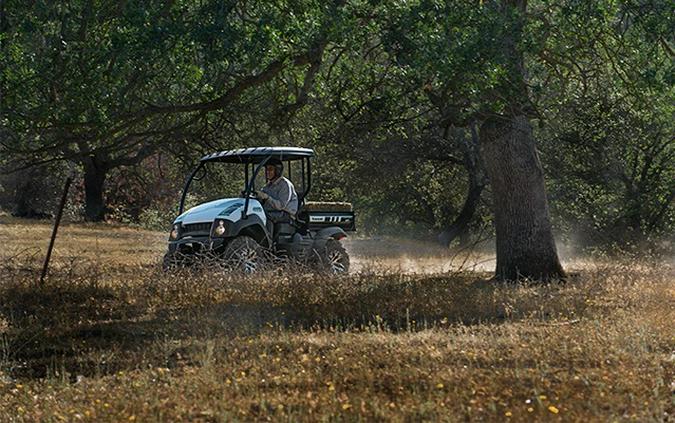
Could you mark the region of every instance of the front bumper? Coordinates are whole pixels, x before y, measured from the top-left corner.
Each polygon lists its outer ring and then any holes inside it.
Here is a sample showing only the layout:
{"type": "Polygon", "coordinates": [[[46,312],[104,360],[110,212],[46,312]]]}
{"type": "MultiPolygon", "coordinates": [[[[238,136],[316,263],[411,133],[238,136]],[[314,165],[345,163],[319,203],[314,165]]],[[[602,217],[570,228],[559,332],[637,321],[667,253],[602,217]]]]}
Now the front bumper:
{"type": "Polygon", "coordinates": [[[192,255],[211,252],[218,252],[223,248],[227,240],[223,238],[211,238],[207,236],[200,237],[198,236],[190,236],[169,242],[169,253],[178,253],[186,255],[192,255]]]}

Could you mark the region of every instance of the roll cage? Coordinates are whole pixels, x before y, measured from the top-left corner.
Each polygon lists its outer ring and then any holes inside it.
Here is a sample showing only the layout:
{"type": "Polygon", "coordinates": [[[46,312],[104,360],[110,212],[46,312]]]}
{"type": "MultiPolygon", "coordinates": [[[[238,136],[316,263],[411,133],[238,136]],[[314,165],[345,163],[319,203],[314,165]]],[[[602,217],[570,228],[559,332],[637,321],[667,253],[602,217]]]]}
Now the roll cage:
{"type": "Polygon", "coordinates": [[[242,212],[242,219],[247,219],[249,200],[255,186],[255,180],[261,168],[272,158],[276,158],[283,162],[287,162],[287,174],[291,175],[291,163],[300,160],[303,191],[298,194],[298,204],[302,204],[311,187],[311,159],[314,155],[313,149],[294,147],[256,147],[251,148],[221,151],[202,157],[199,163],[186,179],[179,206],[179,214],[183,214],[186,196],[193,180],[201,180],[206,174],[206,164],[212,162],[244,164],[244,171],[245,185],[243,193],[245,200],[244,208],[242,212]],[[204,171],[203,175],[198,173],[204,171]],[[250,170],[252,173],[249,179],[250,170]]]}

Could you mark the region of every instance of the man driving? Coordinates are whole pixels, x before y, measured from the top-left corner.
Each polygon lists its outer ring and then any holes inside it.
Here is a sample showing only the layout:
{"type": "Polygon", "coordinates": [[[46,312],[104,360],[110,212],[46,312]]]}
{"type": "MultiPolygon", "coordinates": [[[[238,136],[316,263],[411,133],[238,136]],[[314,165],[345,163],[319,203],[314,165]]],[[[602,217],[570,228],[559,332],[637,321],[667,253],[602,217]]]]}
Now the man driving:
{"type": "Polygon", "coordinates": [[[257,197],[263,202],[263,207],[269,219],[276,223],[281,222],[287,222],[294,218],[298,208],[298,197],[294,187],[291,181],[283,176],[283,162],[277,158],[270,158],[265,166],[265,174],[267,183],[261,190],[256,193],[257,197]]]}

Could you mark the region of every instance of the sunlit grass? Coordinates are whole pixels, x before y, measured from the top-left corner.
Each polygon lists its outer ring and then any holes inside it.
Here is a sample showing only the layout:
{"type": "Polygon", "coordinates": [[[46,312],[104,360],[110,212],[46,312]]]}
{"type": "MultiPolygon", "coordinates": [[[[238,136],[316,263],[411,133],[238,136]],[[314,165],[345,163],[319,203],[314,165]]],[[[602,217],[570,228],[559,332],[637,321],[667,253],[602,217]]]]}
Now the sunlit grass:
{"type": "Polygon", "coordinates": [[[65,227],[58,241],[54,267],[45,287],[35,285],[50,226],[17,221],[0,225],[4,246],[0,277],[0,421],[155,421],[306,420],[535,420],[667,420],[672,417],[675,338],[675,287],[672,268],[652,262],[597,261],[580,268],[566,284],[545,286],[529,284],[503,285],[489,282],[487,273],[455,272],[420,276],[391,271],[334,278],[276,271],[247,278],[211,271],[164,274],[158,269],[165,235],[103,225],[65,227]]]}

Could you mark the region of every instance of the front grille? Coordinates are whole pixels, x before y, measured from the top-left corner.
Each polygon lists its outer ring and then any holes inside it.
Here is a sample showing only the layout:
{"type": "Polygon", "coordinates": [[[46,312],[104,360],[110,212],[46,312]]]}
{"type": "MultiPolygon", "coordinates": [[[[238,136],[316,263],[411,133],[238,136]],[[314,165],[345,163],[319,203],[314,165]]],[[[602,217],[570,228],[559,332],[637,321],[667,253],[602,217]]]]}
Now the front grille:
{"type": "Polygon", "coordinates": [[[195,223],[193,224],[186,224],[182,225],[181,232],[181,236],[188,236],[209,234],[211,229],[212,223],[195,223]]]}

